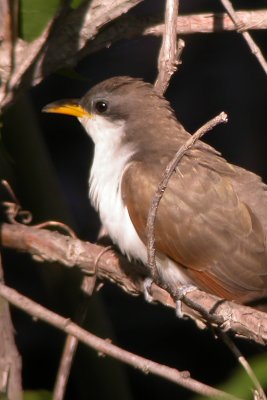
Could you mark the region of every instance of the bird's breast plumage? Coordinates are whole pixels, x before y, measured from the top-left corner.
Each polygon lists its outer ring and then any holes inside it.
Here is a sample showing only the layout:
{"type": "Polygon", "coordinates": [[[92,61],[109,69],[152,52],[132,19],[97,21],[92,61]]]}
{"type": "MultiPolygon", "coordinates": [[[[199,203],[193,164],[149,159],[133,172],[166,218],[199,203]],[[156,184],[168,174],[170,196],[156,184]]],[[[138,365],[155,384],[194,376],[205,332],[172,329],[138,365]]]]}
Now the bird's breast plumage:
{"type": "MultiPolygon", "coordinates": [[[[114,140],[113,141],[101,140],[95,143],[94,158],[90,173],[89,190],[89,196],[92,204],[99,213],[101,221],[106,230],[113,241],[128,258],[135,258],[144,261],[146,252],[145,247],[138,235],[130,219],[127,208],[123,201],[121,191],[121,183],[124,173],[129,165],[134,149],[129,146],[121,146],[118,136],[123,134],[123,128],[116,130],[115,134],[117,135],[118,141],[114,140]]],[[[102,130],[102,134],[106,137],[111,134],[102,130]]]]}

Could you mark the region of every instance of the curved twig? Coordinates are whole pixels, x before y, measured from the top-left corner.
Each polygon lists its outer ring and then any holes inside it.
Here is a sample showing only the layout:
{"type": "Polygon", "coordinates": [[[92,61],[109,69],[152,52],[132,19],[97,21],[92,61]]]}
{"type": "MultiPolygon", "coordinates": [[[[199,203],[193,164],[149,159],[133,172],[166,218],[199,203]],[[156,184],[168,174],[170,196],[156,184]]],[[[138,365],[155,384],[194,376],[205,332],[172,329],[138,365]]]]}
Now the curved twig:
{"type": "Polygon", "coordinates": [[[204,134],[213,129],[216,125],[227,122],[227,115],[223,112],[209,121],[196,131],[177,152],[174,157],[169,163],[166,168],[164,172],[161,180],[153,197],[149,211],[147,221],[147,263],[153,277],[157,277],[157,271],[155,259],[155,224],[157,212],[161,199],[163,196],[166,188],[168,184],[170,178],[184,154],[193,146],[195,142],[201,138],[204,134]]]}

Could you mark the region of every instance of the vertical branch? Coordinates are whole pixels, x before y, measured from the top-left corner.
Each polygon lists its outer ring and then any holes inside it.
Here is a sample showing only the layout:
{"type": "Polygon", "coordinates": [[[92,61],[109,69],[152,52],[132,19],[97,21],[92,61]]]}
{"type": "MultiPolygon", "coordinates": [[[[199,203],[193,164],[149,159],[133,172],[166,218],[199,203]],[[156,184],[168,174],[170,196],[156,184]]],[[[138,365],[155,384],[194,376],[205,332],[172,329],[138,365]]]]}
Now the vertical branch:
{"type": "MultiPolygon", "coordinates": [[[[9,400],[23,400],[23,395],[21,377],[21,359],[16,347],[14,336],[14,331],[9,310],[8,302],[4,299],[0,297],[0,367],[0,398],[3,392],[9,400]]],[[[1,262],[1,256],[0,258],[0,282],[3,282],[3,272],[1,262]]]]}
{"type": "MultiPolygon", "coordinates": [[[[68,335],[66,340],[57,375],[53,392],[53,400],[63,400],[64,398],[69,376],[75,354],[77,349],[78,343],[78,339],[74,336],[68,335]]],[[[76,321],[79,325],[83,324],[85,320],[88,309],[88,297],[91,296],[94,290],[96,281],[96,270],[98,262],[104,253],[110,249],[110,246],[107,246],[99,253],[94,262],[94,267],[95,273],[91,276],[84,276],[83,281],[81,287],[82,295],[77,312],[76,321]]],[[[98,240],[105,235],[105,231],[102,227],[98,236],[98,240]]]]}
{"type": "MultiPolygon", "coordinates": [[[[165,21],[165,28],[162,41],[162,45],[160,50],[158,62],[158,67],[159,73],[157,79],[155,83],[155,88],[158,93],[163,94],[166,90],[170,81],[172,74],[176,71],[178,62],[177,59],[178,54],[177,49],[177,38],[176,27],[178,14],[179,0],[166,0],[165,21]]],[[[183,41],[179,41],[180,55],[183,48],[183,41]]]]}
{"type": "MultiPolygon", "coordinates": [[[[72,364],[75,356],[78,344],[78,339],[74,336],[69,334],[66,339],[57,375],[53,392],[53,400],[63,400],[64,398],[72,364]]],[[[82,288],[82,299],[81,299],[78,307],[76,320],[79,325],[82,325],[84,322],[88,308],[88,298],[92,293],[94,287],[95,279],[94,277],[85,276],[83,279],[82,288]],[[93,284],[91,284],[93,279],[93,284]]]]}

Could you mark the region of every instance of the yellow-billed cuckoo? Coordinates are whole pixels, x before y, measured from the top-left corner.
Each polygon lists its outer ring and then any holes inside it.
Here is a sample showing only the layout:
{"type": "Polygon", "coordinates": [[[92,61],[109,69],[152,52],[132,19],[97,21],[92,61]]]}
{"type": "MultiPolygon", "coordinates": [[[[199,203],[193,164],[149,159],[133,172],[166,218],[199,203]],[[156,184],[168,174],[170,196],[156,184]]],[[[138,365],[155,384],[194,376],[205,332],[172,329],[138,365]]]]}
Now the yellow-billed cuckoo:
{"type": "MultiPolygon", "coordinates": [[[[157,265],[161,278],[174,288],[179,284],[192,283],[204,290],[222,297],[244,303],[267,296],[267,187],[257,175],[237,166],[227,163],[215,149],[200,140],[182,159],[176,171],[171,178],[158,210],[156,222],[156,243],[157,265]]],[[[90,175],[89,192],[90,198],[111,238],[128,257],[146,263],[146,221],[152,198],[166,166],[180,146],[188,139],[189,134],[176,119],[168,102],[161,96],[156,93],[152,85],[141,80],[128,77],[114,77],[95,86],[80,100],[63,100],[47,105],[42,111],[76,116],[95,145],[94,157],[90,175]]]]}

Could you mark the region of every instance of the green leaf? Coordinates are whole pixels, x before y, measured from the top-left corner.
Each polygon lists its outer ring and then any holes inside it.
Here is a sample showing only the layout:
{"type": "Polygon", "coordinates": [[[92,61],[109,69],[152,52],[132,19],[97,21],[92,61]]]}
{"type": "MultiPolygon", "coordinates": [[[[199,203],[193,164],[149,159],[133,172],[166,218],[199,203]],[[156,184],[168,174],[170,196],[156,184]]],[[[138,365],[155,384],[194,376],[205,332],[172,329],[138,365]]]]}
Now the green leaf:
{"type": "Polygon", "coordinates": [[[80,6],[80,4],[85,0],[72,0],[71,5],[72,8],[74,9],[80,6]]]}
{"type": "Polygon", "coordinates": [[[49,21],[55,14],[59,6],[60,0],[21,0],[20,5],[20,35],[24,40],[30,41],[34,39],[39,36],[49,21]]]}
{"type": "Polygon", "coordinates": [[[37,391],[25,391],[24,394],[24,400],[52,400],[52,393],[48,391],[44,390],[41,390],[37,391]]]}

